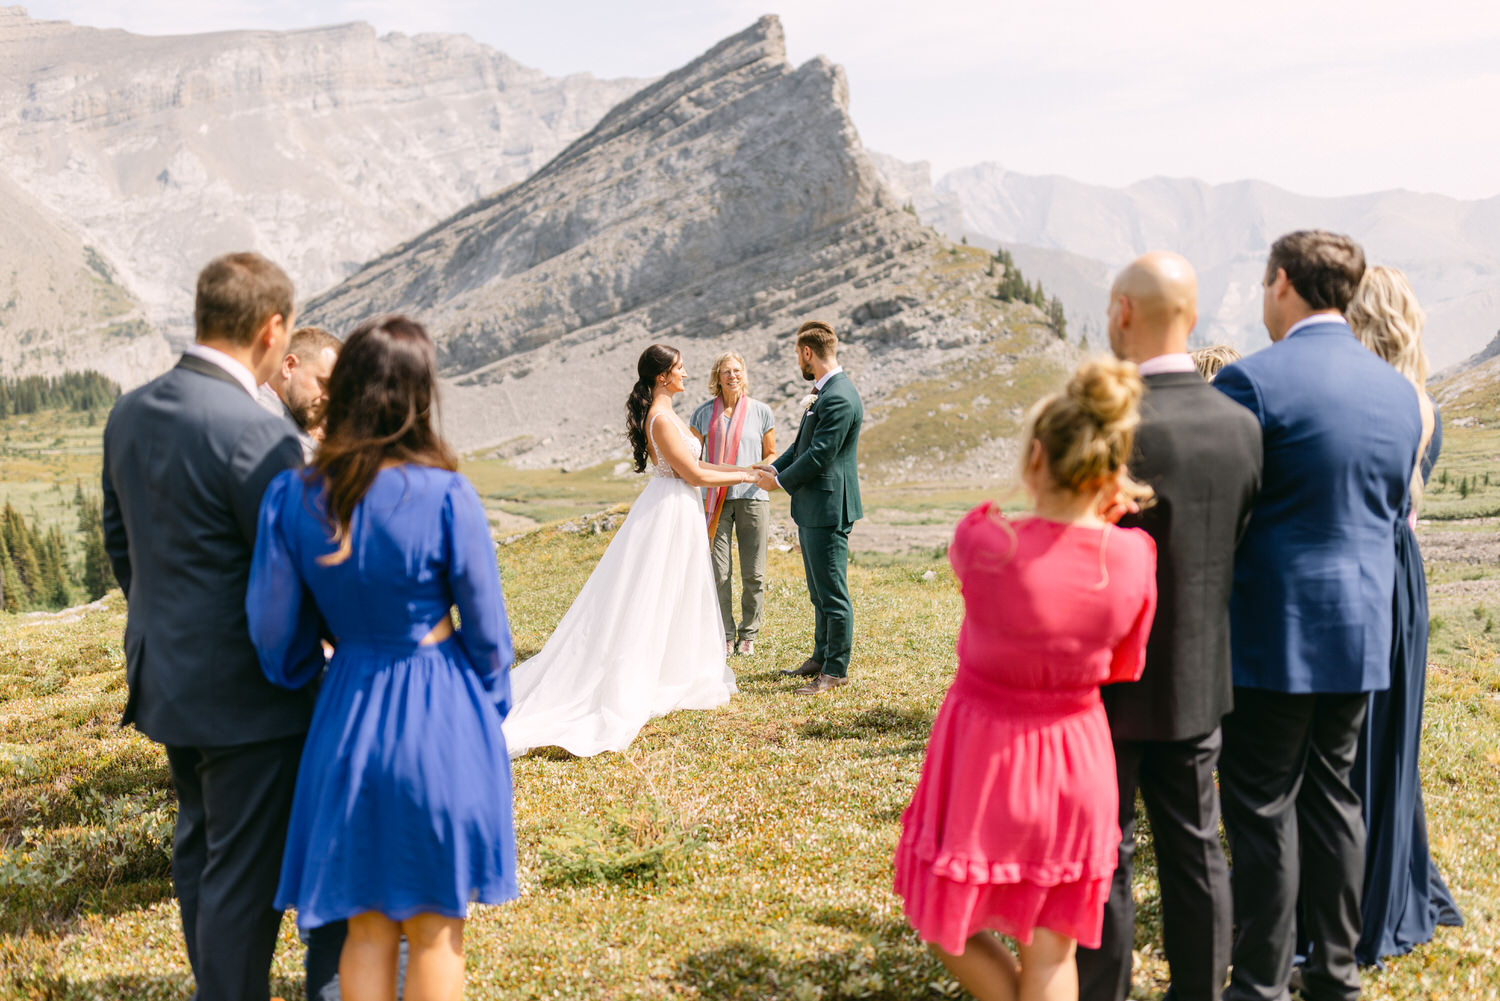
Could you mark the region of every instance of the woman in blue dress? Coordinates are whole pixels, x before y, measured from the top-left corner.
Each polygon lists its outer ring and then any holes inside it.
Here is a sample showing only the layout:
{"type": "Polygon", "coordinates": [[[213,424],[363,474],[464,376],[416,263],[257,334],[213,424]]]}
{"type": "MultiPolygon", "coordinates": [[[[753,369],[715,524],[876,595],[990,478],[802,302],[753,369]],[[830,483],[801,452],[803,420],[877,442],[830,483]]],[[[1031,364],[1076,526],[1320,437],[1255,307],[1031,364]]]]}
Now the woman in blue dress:
{"type": "Polygon", "coordinates": [[[403,934],[411,945],[405,989],[407,998],[457,998],[463,990],[462,925],[471,902],[499,903],[517,896],[509,762],[500,724],[509,704],[508,668],[514,659],[493,544],[484,508],[429,419],[436,389],[436,350],[420,325],[402,316],[368,320],[350,335],[330,376],[326,439],[310,469],[281,473],[263,499],[247,598],[250,630],[268,679],[294,689],[324,675],[300,766],[276,904],[295,908],[303,930],[349,919],[339,972],[344,999],[394,999],[398,945],[403,934]],[[322,637],[335,647],[325,671],[322,637]],[[455,630],[449,610],[456,606],[463,628],[455,630]]]}
{"type": "Polygon", "coordinates": [[[1372,693],[1351,782],[1363,802],[1367,833],[1366,868],[1361,902],[1362,932],[1355,951],[1360,964],[1376,964],[1385,956],[1403,954],[1433,938],[1436,924],[1462,925],[1455,901],[1431,858],[1418,770],[1418,756],[1424,700],[1429,623],[1425,573],[1414,529],[1416,508],[1441,446],[1441,423],[1425,388],[1428,366],[1421,340],[1424,315],[1409,284],[1399,270],[1372,266],[1346,313],[1352,329],[1364,344],[1414,382],[1423,417],[1423,442],[1412,480],[1409,513],[1396,527],[1397,577],[1395,587],[1390,689],[1372,693]]]}

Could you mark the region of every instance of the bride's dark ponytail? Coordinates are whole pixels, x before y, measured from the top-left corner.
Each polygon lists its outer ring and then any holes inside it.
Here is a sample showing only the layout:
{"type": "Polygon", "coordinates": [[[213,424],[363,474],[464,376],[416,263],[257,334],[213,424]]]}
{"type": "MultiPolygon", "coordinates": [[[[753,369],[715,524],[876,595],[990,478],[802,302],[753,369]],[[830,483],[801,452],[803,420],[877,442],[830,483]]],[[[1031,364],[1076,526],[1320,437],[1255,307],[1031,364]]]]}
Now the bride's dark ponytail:
{"type": "Polygon", "coordinates": [[[627,420],[627,433],[633,449],[635,470],[640,473],[645,470],[650,460],[647,442],[646,420],[653,398],[657,377],[671,369],[680,358],[679,352],[668,346],[653,344],[644,351],[637,364],[638,378],[626,402],[627,420]]]}

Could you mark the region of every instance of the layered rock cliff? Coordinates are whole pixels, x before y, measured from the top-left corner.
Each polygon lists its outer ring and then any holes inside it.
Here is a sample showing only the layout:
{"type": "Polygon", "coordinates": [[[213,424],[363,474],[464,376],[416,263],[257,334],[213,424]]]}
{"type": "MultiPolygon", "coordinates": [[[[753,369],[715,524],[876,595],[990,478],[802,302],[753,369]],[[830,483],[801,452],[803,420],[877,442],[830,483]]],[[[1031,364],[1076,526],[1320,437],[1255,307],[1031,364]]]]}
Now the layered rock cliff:
{"type": "Polygon", "coordinates": [[[801,320],[818,317],[833,323],[845,342],[842,357],[874,403],[923,373],[939,369],[994,333],[965,310],[984,282],[942,273],[945,243],[884,190],[848,116],[843,71],[820,57],[796,68],[786,63],[781,24],[769,16],[628,99],[533,177],[474,205],[383,256],[308,305],[308,316],[341,332],[376,311],[406,311],[418,315],[434,333],[449,386],[449,433],[466,447],[491,446],[525,464],[590,463],[622,452],[622,410],[640,351],[655,340],[683,350],[698,399],[712,358],[730,346],[747,357],[753,393],[781,412],[783,445],[792,437],[793,403],[805,390],[792,361],[792,335],[801,320]]]}

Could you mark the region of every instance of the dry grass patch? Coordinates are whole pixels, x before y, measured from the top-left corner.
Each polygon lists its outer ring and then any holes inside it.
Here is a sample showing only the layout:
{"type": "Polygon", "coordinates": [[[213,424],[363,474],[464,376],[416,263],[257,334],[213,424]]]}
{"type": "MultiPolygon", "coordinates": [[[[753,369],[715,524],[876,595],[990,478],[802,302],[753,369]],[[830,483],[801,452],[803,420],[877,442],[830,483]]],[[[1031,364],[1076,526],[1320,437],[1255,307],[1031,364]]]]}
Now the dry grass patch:
{"type": "MultiPolygon", "coordinates": [[[[515,762],[516,810],[523,896],[510,906],[477,908],[468,930],[469,998],[482,999],[898,999],[959,997],[958,990],[907,929],[891,887],[890,859],[932,718],[950,681],[961,603],[952,576],[938,559],[855,563],[856,639],[852,686],[815,701],[792,696],[795,683],[775,673],[807,656],[810,618],[797,554],[771,553],[766,622],[755,656],[734,660],[742,692],[722,711],[675,713],[649,725],[627,754],[581,759],[542,751],[515,762]]],[[[161,750],[113,723],[124,700],[119,649],[123,605],[116,596],[102,610],[71,620],[0,620],[0,870],[13,882],[0,888],[0,999],[181,999],[190,983],[166,876],[168,846],[161,837],[171,791],[161,750]],[[43,886],[43,872],[68,872],[61,885],[43,886]]],[[[1435,850],[1471,922],[1465,930],[1442,929],[1434,944],[1367,977],[1366,998],[1483,998],[1493,994],[1500,924],[1500,671],[1491,641],[1469,626],[1474,616],[1442,610],[1432,681],[1424,770],[1435,850]]],[[[538,649],[584,581],[609,538],[546,529],[500,551],[518,647],[538,649]]],[[[288,918],[275,965],[275,991],[300,999],[300,949],[288,918]]],[[[1143,949],[1160,934],[1155,887],[1145,866],[1137,883],[1143,949]]],[[[1142,952],[1134,997],[1161,999],[1166,971],[1158,955],[1142,952]]]]}

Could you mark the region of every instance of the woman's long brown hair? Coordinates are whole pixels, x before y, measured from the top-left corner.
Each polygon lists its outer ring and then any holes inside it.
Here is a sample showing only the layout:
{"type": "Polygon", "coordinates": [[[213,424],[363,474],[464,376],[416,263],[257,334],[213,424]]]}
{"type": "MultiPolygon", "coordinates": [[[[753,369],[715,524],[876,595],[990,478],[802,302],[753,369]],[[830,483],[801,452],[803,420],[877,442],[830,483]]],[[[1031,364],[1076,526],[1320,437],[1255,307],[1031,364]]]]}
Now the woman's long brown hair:
{"type": "Polygon", "coordinates": [[[456,471],[458,457],[433,427],[432,414],[437,388],[437,364],[434,344],[420,324],[404,315],[383,315],[364,321],[347,338],[329,378],[326,436],[307,474],[310,482],[324,485],[324,517],[338,550],[319,559],[321,565],[341,564],[352,552],[350,532],[354,511],[384,463],[412,463],[456,471]]]}

